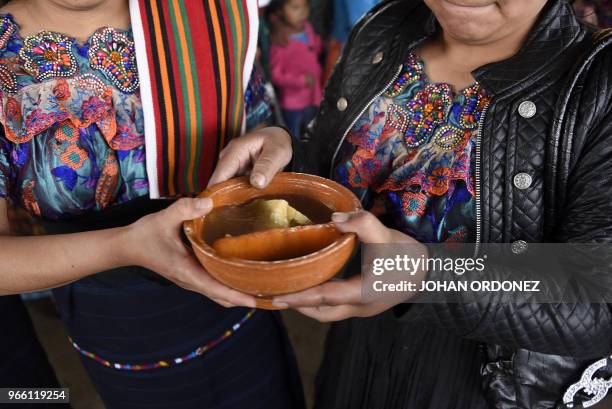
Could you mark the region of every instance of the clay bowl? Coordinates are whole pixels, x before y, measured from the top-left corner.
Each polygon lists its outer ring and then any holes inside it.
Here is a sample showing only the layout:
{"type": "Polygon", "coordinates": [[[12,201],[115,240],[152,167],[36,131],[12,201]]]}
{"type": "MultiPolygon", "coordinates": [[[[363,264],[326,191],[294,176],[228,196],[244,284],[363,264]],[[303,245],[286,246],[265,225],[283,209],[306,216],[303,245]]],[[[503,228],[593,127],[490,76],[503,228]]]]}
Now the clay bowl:
{"type": "MultiPolygon", "coordinates": [[[[352,234],[340,234],[326,247],[301,257],[277,261],[254,261],[220,256],[204,239],[206,217],[184,222],[184,231],[192,246],[195,254],[206,270],[217,280],[234,289],[258,297],[258,308],[267,309],[278,309],[272,305],[271,298],[278,295],[298,292],[320,284],[334,277],[348,261],[356,247],[356,236],[352,234]]],[[[239,177],[217,185],[201,193],[198,197],[207,197],[212,199],[214,208],[241,205],[261,197],[282,196],[288,194],[297,194],[315,199],[335,211],[350,212],[361,209],[360,202],[350,190],[330,180],[310,175],[294,173],[279,173],[265,189],[260,190],[251,186],[247,177],[239,177]]],[[[324,236],[329,237],[329,231],[334,227],[330,224],[307,226],[307,230],[321,229],[325,232],[324,236]]],[[[257,239],[265,240],[265,233],[257,239]]],[[[295,228],[286,230],[302,229],[295,228]]]]}

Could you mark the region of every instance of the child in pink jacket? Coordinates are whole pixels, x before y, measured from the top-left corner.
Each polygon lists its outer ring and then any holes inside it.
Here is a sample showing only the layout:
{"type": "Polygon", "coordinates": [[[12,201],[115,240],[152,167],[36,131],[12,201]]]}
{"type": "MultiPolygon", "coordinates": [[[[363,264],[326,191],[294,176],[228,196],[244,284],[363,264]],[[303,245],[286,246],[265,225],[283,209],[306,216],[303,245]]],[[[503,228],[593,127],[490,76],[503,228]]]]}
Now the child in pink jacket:
{"type": "Polygon", "coordinates": [[[322,69],[319,63],[319,56],[321,52],[321,41],[319,37],[314,31],[308,20],[310,10],[308,0],[276,0],[271,3],[271,19],[270,26],[271,32],[270,65],[272,82],[277,89],[278,99],[287,128],[291,131],[293,137],[299,139],[303,133],[303,129],[314,117],[322,96],[321,81],[322,69]]]}

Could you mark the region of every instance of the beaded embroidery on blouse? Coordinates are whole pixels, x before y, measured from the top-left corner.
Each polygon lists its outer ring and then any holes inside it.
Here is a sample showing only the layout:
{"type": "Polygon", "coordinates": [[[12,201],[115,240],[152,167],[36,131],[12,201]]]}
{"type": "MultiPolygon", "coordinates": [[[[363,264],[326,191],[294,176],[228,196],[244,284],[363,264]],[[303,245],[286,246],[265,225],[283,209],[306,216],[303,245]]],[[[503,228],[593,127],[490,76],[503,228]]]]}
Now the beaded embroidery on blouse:
{"type": "Polygon", "coordinates": [[[424,241],[463,240],[466,236],[466,227],[457,222],[447,233],[442,227],[455,204],[468,203],[474,196],[474,177],[472,160],[479,121],[483,111],[489,102],[489,97],[477,82],[454,95],[450,85],[443,83],[430,83],[425,75],[423,62],[411,53],[395,83],[379,98],[374,102],[349,132],[346,139],[344,160],[335,169],[336,178],[363,198],[367,190],[374,193],[372,211],[381,214],[390,212],[396,215],[405,231],[416,236],[422,233],[422,220],[426,215],[431,225],[426,229],[432,233],[419,237],[424,241]]]}
{"type": "Polygon", "coordinates": [[[136,66],[134,42],[129,39],[125,35],[110,28],[104,28],[96,32],[91,39],[91,44],[88,54],[92,68],[98,69],[104,73],[111,82],[120,90],[124,93],[132,93],[139,87],[139,83],[136,66]]]}
{"type": "Polygon", "coordinates": [[[4,138],[0,139],[0,197],[10,196],[33,214],[55,219],[92,210],[104,209],[112,203],[121,202],[147,194],[148,189],[144,159],[144,126],[138,90],[139,85],[134,45],[129,32],[110,28],[100,28],[83,44],[63,34],[46,31],[22,38],[17,24],[10,15],[1,15],[0,21],[0,100],[2,104],[0,118],[4,131],[4,138]]]}

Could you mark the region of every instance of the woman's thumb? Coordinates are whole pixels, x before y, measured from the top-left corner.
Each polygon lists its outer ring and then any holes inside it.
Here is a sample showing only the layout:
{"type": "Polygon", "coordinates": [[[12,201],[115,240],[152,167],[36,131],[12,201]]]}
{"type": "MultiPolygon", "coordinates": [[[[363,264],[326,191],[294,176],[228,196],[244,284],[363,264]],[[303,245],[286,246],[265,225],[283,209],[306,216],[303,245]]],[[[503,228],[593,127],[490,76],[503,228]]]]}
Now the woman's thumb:
{"type": "Polygon", "coordinates": [[[212,210],[213,204],[211,199],[207,198],[182,198],[166,209],[170,213],[170,217],[174,218],[176,222],[180,222],[193,219],[204,216],[212,210]]]}
{"type": "Polygon", "coordinates": [[[336,226],[337,229],[346,233],[352,232],[357,234],[360,240],[364,243],[384,243],[388,241],[389,229],[380,222],[371,212],[361,211],[346,213],[334,213],[332,216],[332,220],[336,226]]]}

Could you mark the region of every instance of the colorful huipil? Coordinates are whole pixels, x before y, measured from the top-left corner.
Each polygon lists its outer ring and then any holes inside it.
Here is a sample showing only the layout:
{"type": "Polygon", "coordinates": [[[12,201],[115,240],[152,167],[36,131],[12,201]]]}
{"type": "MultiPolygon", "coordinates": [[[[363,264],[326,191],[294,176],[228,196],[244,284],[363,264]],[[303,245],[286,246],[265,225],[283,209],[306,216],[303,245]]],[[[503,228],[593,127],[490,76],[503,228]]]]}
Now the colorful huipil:
{"type": "Polygon", "coordinates": [[[454,94],[451,85],[443,83],[431,83],[426,76],[423,63],[414,54],[410,54],[396,82],[382,95],[372,103],[348,133],[341,150],[341,160],[334,170],[336,179],[355,192],[362,200],[365,207],[397,228],[423,242],[431,243],[450,242],[470,242],[475,240],[475,204],[474,197],[476,140],[480,118],[489,101],[486,91],[476,83],[454,94]]]}
{"type": "MultiPolygon", "coordinates": [[[[67,219],[89,211],[96,211],[149,194],[145,155],[144,124],[132,31],[101,27],[83,44],[61,33],[43,32],[22,39],[17,24],[9,14],[0,16],[0,121],[4,135],[0,135],[0,197],[9,197],[33,214],[51,219],[67,219]]],[[[266,119],[270,112],[261,90],[250,89],[248,93],[247,122],[254,126],[251,112],[257,121],[266,119]]],[[[255,81],[253,87],[262,87],[261,82],[255,81]]]]}

